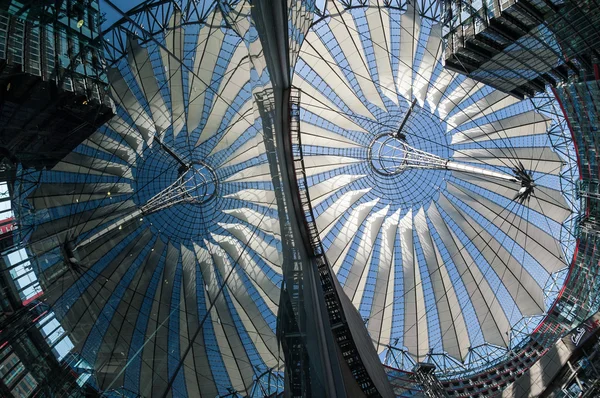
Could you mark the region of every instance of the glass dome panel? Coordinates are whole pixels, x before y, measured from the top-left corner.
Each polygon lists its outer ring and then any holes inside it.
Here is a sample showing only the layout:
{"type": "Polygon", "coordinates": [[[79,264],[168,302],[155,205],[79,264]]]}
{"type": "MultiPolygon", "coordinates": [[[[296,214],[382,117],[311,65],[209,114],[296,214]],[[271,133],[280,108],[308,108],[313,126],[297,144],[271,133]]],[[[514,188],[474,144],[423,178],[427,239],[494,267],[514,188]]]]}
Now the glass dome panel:
{"type": "Polygon", "coordinates": [[[362,316],[382,360],[389,365],[411,370],[415,362],[435,362],[442,372],[476,367],[481,363],[473,350],[495,347],[489,361],[499,358],[535,328],[555,298],[547,288],[561,278],[573,255],[574,241],[562,239],[571,232],[574,207],[572,161],[558,147],[572,147],[551,93],[521,100],[445,69],[440,17],[434,1],[404,2],[401,8],[387,7],[375,1],[368,3],[329,1],[323,18],[316,21],[307,35],[294,72],[293,84],[301,93],[301,142],[310,195],[319,233],[330,262],[344,290],[362,316]]]}
{"type": "Polygon", "coordinates": [[[175,396],[218,396],[237,391],[247,396],[265,374],[278,385],[283,369],[276,333],[278,303],[282,280],[279,223],[258,112],[254,112],[248,51],[240,36],[225,23],[219,6],[196,5],[185,17],[174,2],[155,2],[112,29],[108,55],[110,88],[117,115],[50,170],[20,169],[15,198],[20,237],[37,260],[37,273],[48,304],[73,342],[75,351],[96,370],[91,380],[99,389],[138,392],[143,396],[171,392],[175,396]],[[160,29],[146,22],[154,18],[165,20],[160,29]]]}

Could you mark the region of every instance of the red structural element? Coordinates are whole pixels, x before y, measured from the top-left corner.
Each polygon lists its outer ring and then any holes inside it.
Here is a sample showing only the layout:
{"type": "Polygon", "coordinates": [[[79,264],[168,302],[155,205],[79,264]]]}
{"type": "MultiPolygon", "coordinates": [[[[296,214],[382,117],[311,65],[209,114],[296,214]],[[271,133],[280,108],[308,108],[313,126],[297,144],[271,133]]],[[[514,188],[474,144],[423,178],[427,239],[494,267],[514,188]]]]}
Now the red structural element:
{"type": "Polygon", "coordinates": [[[566,122],[569,128],[571,135],[573,144],[575,148],[575,152],[577,159],[577,163],[579,171],[579,179],[582,180],[581,166],[581,162],[579,153],[578,146],[570,120],[562,102],[561,102],[560,98],[557,94],[555,87],[552,88],[553,93],[561,109],[566,122]]]}
{"type": "Polygon", "coordinates": [[[7,233],[13,230],[15,226],[14,221],[14,216],[3,220],[0,220],[0,235],[7,233]]]}

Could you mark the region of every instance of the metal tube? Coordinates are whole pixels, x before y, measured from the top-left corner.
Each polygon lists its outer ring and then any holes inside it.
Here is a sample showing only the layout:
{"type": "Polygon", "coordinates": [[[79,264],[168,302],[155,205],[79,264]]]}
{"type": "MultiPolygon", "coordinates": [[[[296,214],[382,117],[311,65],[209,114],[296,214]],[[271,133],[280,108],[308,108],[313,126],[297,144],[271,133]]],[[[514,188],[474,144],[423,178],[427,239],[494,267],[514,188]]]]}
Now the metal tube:
{"type": "Polygon", "coordinates": [[[504,180],[512,182],[519,182],[515,176],[504,173],[498,172],[483,168],[468,165],[448,160],[446,164],[446,169],[453,171],[465,172],[504,180]]]}
{"type": "Polygon", "coordinates": [[[452,171],[462,172],[518,183],[520,180],[512,174],[505,173],[471,165],[457,162],[437,156],[433,154],[415,148],[411,146],[405,141],[394,136],[390,135],[388,136],[381,136],[377,139],[385,138],[378,146],[371,145],[370,150],[370,157],[383,172],[390,175],[397,174],[406,169],[412,168],[431,169],[444,169],[452,171]]]}

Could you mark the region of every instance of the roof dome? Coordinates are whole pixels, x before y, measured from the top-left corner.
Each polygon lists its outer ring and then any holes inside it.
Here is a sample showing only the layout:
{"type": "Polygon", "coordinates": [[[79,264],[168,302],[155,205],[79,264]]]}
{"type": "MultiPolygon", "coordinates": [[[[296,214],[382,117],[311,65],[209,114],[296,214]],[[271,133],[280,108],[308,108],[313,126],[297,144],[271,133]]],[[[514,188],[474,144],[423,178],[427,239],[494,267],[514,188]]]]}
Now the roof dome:
{"type": "Polygon", "coordinates": [[[323,15],[306,36],[295,70],[293,84],[301,93],[301,143],[312,206],[320,236],[330,262],[344,290],[362,316],[381,357],[387,364],[410,370],[417,361],[433,361],[445,371],[474,366],[483,354],[487,361],[502,354],[535,327],[556,296],[550,290],[560,286],[574,249],[570,233],[573,208],[573,163],[561,148],[570,148],[570,138],[563,135],[564,124],[548,95],[521,100],[444,69],[442,27],[433,2],[411,2],[403,8],[378,6],[376,1],[364,6],[330,0],[323,15]],[[529,197],[522,196],[529,188],[535,192],[529,197]]]}
{"type": "Polygon", "coordinates": [[[124,53],[108,69],[111,93],[116,105],[116,116],[49,171],[20,170],[18,189],[20,230],[37,259],[46,302],[51,305],[81,354],[97,371],[96,382],[101,389],[121,388],[146,395],[166,391],[171,383],[174,391],[187,391],[192,396],[205,396],[225,395],[232,389],[249,394],[253,382],[264,373],[282,371],[275,331],[281,279],[279,224],[260,125],[253,111],[247,50],[241,38],[224,24],[219,8],[206,10],[202,22],[182,28],[180,10],[165,7],[164,12],[171,14],[168,27],[148,40],[118,31],[124,53]],[[65,250],[73,261],[66,270],[63,262],[65,250]],[[257,167],[261,172],[247,173],[248,167],[257,167]],[[194,41],[191,52],[186,41],[194,41]],[[183,366],[176,365],[185,356],[183,366]]]}

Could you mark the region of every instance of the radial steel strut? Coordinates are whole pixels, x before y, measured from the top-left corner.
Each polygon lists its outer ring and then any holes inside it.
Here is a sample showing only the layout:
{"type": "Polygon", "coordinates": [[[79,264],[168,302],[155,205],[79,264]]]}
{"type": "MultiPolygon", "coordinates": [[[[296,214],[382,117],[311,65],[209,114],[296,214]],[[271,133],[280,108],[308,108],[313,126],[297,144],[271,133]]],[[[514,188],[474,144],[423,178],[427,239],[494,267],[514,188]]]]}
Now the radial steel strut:
{"type": "Polygon", "coordinates": [[[436,155],[417,149],[411,146],[404,140],[392,135],[384,135],[377,138],[370,148],[369,155],[372,163],[377,170],[384,174],[393,175],[398,174],[407,169],[413,168],[428,169],[440,169],[460,172],[464,172],[497,179],[518,183],[522,182],[521,173],[514,175],[502,172],[489,170],[485,168],[473,166],[440,157],[436,155]]]}
{"type": "Polygon", "coordinates": [[[122,229],[123,225],[131,221],[144,216],[181,203],[200,204],[206,202],[214,195],[217,182],[214,172],[204,165],[199,165],[193,164],[182,170],[180,176],[170,185],[152,197],[144,204],[134,211],[95,233],[88,238],[78,243],[75,247],[75,249],[86,245],[116,229],[122,229]]]}

